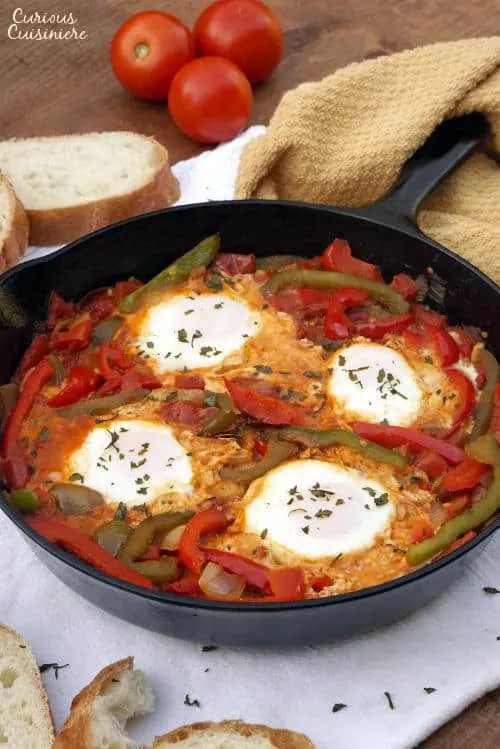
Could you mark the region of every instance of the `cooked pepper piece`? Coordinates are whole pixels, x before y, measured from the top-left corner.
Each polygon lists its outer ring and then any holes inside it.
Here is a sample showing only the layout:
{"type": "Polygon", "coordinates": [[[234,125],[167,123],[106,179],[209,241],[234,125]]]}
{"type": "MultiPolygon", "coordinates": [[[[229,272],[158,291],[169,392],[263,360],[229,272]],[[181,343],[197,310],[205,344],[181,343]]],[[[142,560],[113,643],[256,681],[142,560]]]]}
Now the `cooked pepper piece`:
{"type": "Polygon", "coordinates": [[[215,399],[219,412],[204,425],[200,432],[200,436],[209,436],[223,432],[233,425],[237,418],[237,414],[233,411],[233,405],[231,399],[224,393],[215,393],[215,399]]]}
{"type": "Polygon", "coordinates": [[[126,313],[135,312],[144,296],[151,292],[174,286],[188,279],[195,269],[208,266],[214,259],[220,247],[220,237],[218,233],[204,239],[192,249],[179,258],[148,282],[121,300],[118,305],[121,312],[126,313]]]}
{"type": "Polygon", "coordinates": [[[20,512],[24,514],[32,512],[39,508],[41,504],[40,500],[36,492],[26,489],[14,489],[9,495],[11,502],[20,512]]]}
{"type": "Polygon", "coordinates": [[[469,415],[475,403],[475,388],[471,380],[462,371],[453,368],[445,369],[445,373],[453,388],[456,395],[457,410],[456,410],[452,426],[446,436],[454,431],[469,415]]]}
{"type": "Polygon", "coordinates": [[[94,537],[99,545],[115,557],[116,557],[121,547],[132,531],[125,520],[113,520],[100,526],[94,533],[94,537]]]}
{"type": "Polygon", "coordinates": [[[455,466],[447,472],[442,483],[442,488],[449,492],[465,491],[474,488],[479,482],[485,473],[489,470],[489,466],[472,459],[473,458],[465,458],[467,459],[455,466]]]}
{"type": "Polygon", "coordinates": [[[309,447],[327,447],[333,445],[343,445],[367,457],[382,463],[392,465],[401,470],[407,465],[408,461],[406,457],[395,451],[381,446],[348,430],[340,429],[317,430],[308,428],[296,427],[288,427],[279,431],[280,438],[298,442],[309,447]]]}
{"type": "Polygon", "coordinates": [[[67,330],[54,331],[51,335],[49,341],[49,347],[51,351],[70,351],[74,352],[81,351],[87,347],[90,343],[92,335],[92,322],[89,316],[87,315],[72,322],[67,330]]]}
{"type": "Polygon", "coordinates": [[[189,520],[179,542],[179,556],[183,564],[189,571],[200,574],[205,562],[205,555],[199,545],[200,539],[207,534],[214,533],[224,529],[230,524],[231,520],[220,510],[216,508],[209,509],[200,511],[189,520]]]}
{"type": "Polygon", "coordinates": [[[66,302],[57,292],[52,291],[50,295],[47,316],[47,327],[50,329],[54,328],[58,321],[72,318],[76,311],[76,306],[71,302],[66,302]]]}
{"type": "Polygon", "coordinates": [[[34,403],[36,397],[43,387],[53,377],[54,371],[48,360],[44,359],[31,370],[25,380],[20,395],[9,417],[3,433],[1,452],[4,462],[5,477],[10,487],[16,489],[24,486],[28,478],[29,472],[26,458],[18,443],[22,427],[34,403]]]}
{"type": "Polygon", "coordinates": [[[139,573],[150,580],[156,585],[172,583],[178,579],[180,575],[179,561],[174,557],[164,557],[157,560],[150,560],[132,563],[132,568],[139,573]]]}
{"type": "Polygon", "coordinates": [[[349,318],[346,313],[347,308],[362,306],[368,298],[368,293],[364,290],[357,288],[348,288],[336,289],[331,295],[325,318],[324,329],[326,337],[332,340],[344,339],[350,337],[354,328],[354,323],[349,318]]]}
{"type": "Polygon", "coordinates": [[[351,425],[355,433],[366,439],[388,447],[397,447],[406,444],[416,447],[435,451],[450,463],[455,464],[465,459],[465,454],[462,449],[444,440],[438,439],[424,433],[417,429],[379,424],[374,424],[362,422],[355,422],[351,425]]]}
{"type": "Polygon", "coordinates": [[[48,405],[53,408],[57,408],[70,405],[81,400],[95,390],[100,380],[99,375],[88,367],[74,366],[70,368],[67,384],[59,392],[48,401],[48,405]]]}
{"type": "Polygon", "coordinates": [[[296,448],[288,442],[278,439],[274,434],[269,441],[264,457],[259,461],[232,467],[225,466],[220,469],[220,478],[238,481],[250,481],[259,477],[289,458],[296,452],[296,448]]]}
{"type": "Polygon", "coordinates": [[[321,258],[321,269],[329,271],[335,271],[352,275],[359,278],[377,282],[383,282],[382,276],[378,267],[360,259],[352,256],[352,251],[348,242],[344,239],[336,238],[325,250],[321,258]]]}
{"type": "Polygon", "coordinates": [[[169,532],[178,526],[184,524],[192,517],[194,513],[190,511],[173,511],[160,514],[145,519],[132,531],[118,552],[118,559],[128,565],[132,564],[146,553],[156,534],[165,533],[169,532]]]}
{"type": "Polygon", "coordinates": [[[474,427],[471,434],[470,439],[474,440],[484,433],[488,427],[493,409],[495,394],[495,389],[500,373],[500,367],[494,355],[489,351],[482,348],[478,355],[478,360],[484,370],[486,381],[480,395],[476,410],[474,427]]]}
{"type": "Polygon", "coordinates": [[[123,405],[141,400],[149,394],[151,390],[139,388],[131,388],[112,395],[93,398],[75,403],[60,410],[60,415],[66,418],[70,418],[80,414],[97,414],[116,409],[123,405]]]}
{"type": "Polygon", "coordinates": [[[360,278],[346,274],[326,271],[303,269],[305,270],[288,269],[274,273],[260,291],[266,296],[274,294],[284,288],[291,286],[308,287],[326,290],[332,290],[349,287],[364,290],[384,305],[388,310],[394,314],[406,313],[409,308],[409,304],[401,295],[385,284],[360,278]]]}
{"type": "Polygon", "coordinates": [[[21,378],[34,366],[38,364],[47,354],[49,350],[48,335],[36,335],[33,339],[27,349],[24,353],[19,366],[19,374],[21,378]]]}
{"type": "Polygon", "coordinates": [[[459,348],[457,343],[451,335],[447,331],[442,328],[423,322],[422,325],[426,339],[434,352],[441,366],[445,368],[454,364],[459,359],[459,348]]]}
{"type": "Polygon", "coordinates": [[[303,423],[305,416],[304,410],[301,406],[280,400],[271,396],[266,395],[242,385],[235,381],[225,380],[225,384],[235,404],[240,411],[247,414],[256,420],[263,423],[273,425],[282,425],[299,424],[303,423]]]}
{"type": "Polygon", "coordinates": [[[469,456],[480,463],[485,463],[493,467],[493,481],[488,489],[484,498],[451,520],[444,524],[434,536],[420,543],[410,546],[407,552],[407,561],[412,566],[421,564],[447,548],[461,536],[475,529],[491,518],[500,507],[500,449],[493,435],[484,435],[468,445],[466,449],[469,456]]]}
{"type": "Polygon", "coordinates": [[[355,335],[359,335],[374,340],[380,340],[386,335],[392,333],[398,333],[409,327],[413,323],[413,318],[411,314],[402,314],[400,315],[394,315],[384,319],[369,319],[365,321],[360,321],[353,324],[353,331],[355,335]]]}
{"type": "Polygon", "coordinates": [[[55,545],[61,546],[66,550],[74,554],[91,566],[105,573],[128,583],[149,588],[153,587],[151,581],[108,553],[94,540],[89,536],[64,523],[53,520],[30,519],[29,523],[34,530],[55,545]]]}
{"type": "Polygon", "coordinates": [[[245,583],[263,591],[269,590],[269,568],[251,559],[229,552],[215,548],[204,547],[202,550],[206,560],[217,564],[227,571],[245,578],[245,583]]]}

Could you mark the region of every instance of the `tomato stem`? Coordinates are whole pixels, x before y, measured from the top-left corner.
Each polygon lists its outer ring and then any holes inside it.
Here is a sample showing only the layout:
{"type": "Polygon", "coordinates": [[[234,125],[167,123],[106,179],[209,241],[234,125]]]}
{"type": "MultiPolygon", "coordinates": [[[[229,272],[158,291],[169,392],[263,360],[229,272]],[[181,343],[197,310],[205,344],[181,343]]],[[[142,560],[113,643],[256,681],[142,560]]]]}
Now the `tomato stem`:
{"type": "Polygon", "coordinates": [[[147,58],[150,52],[150,45],[145,42],[139,42],[134,48],[134,53],[135,57],[141,60],[147,58]]]}

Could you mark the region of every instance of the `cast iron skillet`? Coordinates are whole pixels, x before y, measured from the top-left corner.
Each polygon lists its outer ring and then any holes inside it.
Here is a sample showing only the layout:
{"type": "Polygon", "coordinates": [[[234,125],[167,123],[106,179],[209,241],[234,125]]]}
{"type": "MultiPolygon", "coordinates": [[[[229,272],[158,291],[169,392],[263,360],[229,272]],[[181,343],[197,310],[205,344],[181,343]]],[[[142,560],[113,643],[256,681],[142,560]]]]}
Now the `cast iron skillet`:
{"type": "MultiPolygon", "coordinates": [[[[385,200],[361,209],[342,209],[288,202],[230,201],[180,207],[134,218],[88,235],[52,255],[14,268],[0,277],[0,341],[3,345],[0,366],[0,382],[6,382],[13,372],[36,320],[44,320],[49,292],[54,288],[68,300],[132,275],[147,280],[202,238],[220,230],[224,251],[251,251],[260,256],[282,253],[312,256],[320,253],[335,236],[348,238],[356,255],[381,266],[387,278],[402,270],[416,276],[431,266],[447,285],[444,306],[452,321],[478,325],[488,332],[490,349],[500,358],[500,288],[468,263],[420,233],[413,219],[421,200],[474,148],[484,131],[484,122],[474,116],[447,124],[418,155],[409,177],[385,200]]],[[[179,637],[207,643],[255,646],[289,646],[329,640],[384,625],[424,605],[453,582],[484,547],[486,541],[500,525],[500,518],[493,522],[467,546],[407,576],[357,592],[316,600],[269,604],[227,604],[161,594],[130,585],[96,571],[34,533],[6,503],[0,502],[3,510],[26,537],[34,552],[62,581],[101,608],[142,627],[179,637]]]]}

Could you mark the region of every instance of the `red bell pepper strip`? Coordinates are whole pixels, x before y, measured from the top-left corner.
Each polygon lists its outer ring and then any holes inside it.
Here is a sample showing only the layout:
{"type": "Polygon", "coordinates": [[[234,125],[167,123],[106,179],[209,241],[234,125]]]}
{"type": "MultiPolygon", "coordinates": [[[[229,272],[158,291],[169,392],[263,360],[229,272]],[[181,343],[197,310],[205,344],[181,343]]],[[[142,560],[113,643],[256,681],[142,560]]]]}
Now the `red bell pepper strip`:
{"type": "Polygon", "coordinates": [[[234,574],[244,577],[246,584],[263,591],[270,590],[269,583],[269,568],[252,560],[233,553],[213,548],[205,547],[202,549],[206,560],[217,564],[225,570],[234,574]]]}
{"type": "Polygon", "coordinates": [[[368,280],[379,282],[383,280],[380,272],[377,266],[356,258],[352,256],[352,251],[349,243],[345,240],[337,238],[325,250],[321,258],[321,269],[329,271],[335,271],[351,275],[368,280]]]}
{"type": "Polygon", "coordinates": [[[331,298],[331,292],[327,292],[316,289],[308,288],[303,287],[298,290],[298,294],[302,310],[302,314],[306,317],[316,316],[317,314],[326,312],[331,298]]]}
{"type": "Polygon", "coordinates": [[[433,536],[434,532],[433,528],[427,520],[418,518],[413,521],[411,525],[412,541],[414,544],[419,543],[433,536]]]}
{"type": "Polygon", "coordinates": [[[33,519],[28,521],[34,530],[55,545],[60,546],[77,556],[91,566],[109,575],[128,583],[148,588],[153,588],[152,582],[114,557],[89,536],[74,528],[59,521],[50,519],[46,520],[33,519]]]}
{"type": "Polygon", "coordinates": [[[355,433],[364,438],[386,447],[392,448],[407,444],[413,447],[433,450],[444,458],[450,463],[455,464],[459,463],[465,459],[466,455],[462,449],[444,440],[435,438],[422,432],[418,429],[380,424],[374,424],[362,422],[353,422],[352,427],[355,433]]]}
{"type": "Polygon", "coordinates": [[[220,510],[216,508],[203,510],[194,515],[188,522],[183,532],[179,542],[179,558],[188,570],[197,574],[200,574],[205,563],[206,559],[204,551],[199,546],[200,539],[204,536],[224,529],[230,524],[231,520],[220,510]]]}
{"type": "Polygon", "coordinates": [[[391,282],[390,286],[406,300],[409,301],[413,301],[420,290],[419,284],[408,275],[404,273],[399,273],[394,276],[391,282]]]}
{"type": "Polygon", "coordinates": [[[331,295],[330,300],[326,314],[324,328],[325,334],[328,339],[335,340],[349,338],[353,330],[354,324],[348,317],[346,313],[347,308],[362,306],[366,301],[369,295],[366,291],[355,288],[344,288],[334,291],[331,295]]]}
{"type": "Polygon", "coordinates": [[[30,371],[25,380],[22,390],[17,401],[12,410],[3,433],[2,444],[2,455],[4,463],[5,478],[11,488],[20,488],[24,486],[28,478],[28,464],[25,456],[19,446],[18,442],[23,424],[32,408],[36,397],[43,387],[54,376],[54,371],[48,360],[44,359],[30,371]]]}
{"type": "Polygon", "coordinates": [[[415,317],[416,321],[420,324],[426,323],[441,328],[445,327],[447,323],[447,317],[427,308],[421,304],[413,304],[410,310],[415,317]]]}
{"type": "Polygon", "coordinates": [[[450,469],[445,476],[442,484],[442,488],[450,492],[455,492],[473,489],[480,481],[483,476],[489,471],[491,467],[468,457],[467,459],[450,469]]]}
{"type": "Polygon", "coordinates": [[[398,333],[409,327],[413,321],[412,315],[408,314],[402,314],[389,317],[385,319],[371,319],[364,321],[357,322],[353,324],[353,330],[354,334],[359,335],[375,340],[379,340],[389,333],[398,333]]]}
{"type": "Polygon", "coordinates": [[[449,330],[454,333],[454,337],[457,341],[459,347],[460,357],[470,361],[474,347],[475,341],[463,328],[457,327],[449,330]]]}
{"type": "Polygon", "coordinates": [[[305,415],[304,409],[300,406],[286,402],[270,396],[268,396],[239,384],[235,381],[225,380],[225,385],[238,409],[260,422],[273,425],[302,425],[304,421],[305,415]]]}
{"type": "Polygon", "coordinates": [[[93,326],[89,315],[76,320],[67,330],[56,331],[52,333],[49,342],[50,349],[54,351],[80,351],[86,348],[90,343],[92,335],[93,326]]]}
{"type": "Polygon", "coordinates": [[[425,323],[422,324],[426,340],[433,350],[438,360],[442,367],[449,367],[455,363],[459,358],[459,348],[457,343],[450,335],[447,331],[439,327],[425,323]]]}
{"type": "Polygon", "coordinates": [[[428,477],[432,482],[442,476],[448,469],[448,465],[445,459],[440,455],[437,452],[428,450],[422,453],[417,459],[414,464],[414,468],[422,471],[427,474],[428,477]]]}
{"type": "Polygon", "coordinates": [[[306,588],[303,570],[299,568],[289,568],[281,567],[279,568],[269,568],[269,585],[272,595],[272,600],[281,601],[289,601],[300,600],[304,598],[306,588]]]}
{"type": "Polygon", "coordinates": [[[457,408],[454,417],[452,426],[446,436],[452,433],[469,415],[475,403],[475,396],[476,392],[473,384],[469,377],[459,370],[451,368],[444,371],[453,388],[456,395],[457,408]]]}
{"type": "Polygon", "coordinates": [[[49,353],[48,335],[39,335],[34,337],[32,341],[22,357],[19,367],[19,374],[22,379],[27,371],[37,364],[49,353]]]}
{"type": "Polygon", "coordinates": [[[80,400],[95,390],[98,384],[100,379],[98,374],[92,370],[85,367],[75,366],[70,368],[68,380],[65,386],[53,397],[48,402],[49,406],[55,408],[63,407],[74,403],[80,400]]]}
{"type": "Polygon", "coordinates": [[[57,322],[73,317],[76,311],[76,306],[70,302],[65,302],[57,292],[52,291],[50,296],[47,317],[47,327],[50,329],[54,328],[57,322]]]}

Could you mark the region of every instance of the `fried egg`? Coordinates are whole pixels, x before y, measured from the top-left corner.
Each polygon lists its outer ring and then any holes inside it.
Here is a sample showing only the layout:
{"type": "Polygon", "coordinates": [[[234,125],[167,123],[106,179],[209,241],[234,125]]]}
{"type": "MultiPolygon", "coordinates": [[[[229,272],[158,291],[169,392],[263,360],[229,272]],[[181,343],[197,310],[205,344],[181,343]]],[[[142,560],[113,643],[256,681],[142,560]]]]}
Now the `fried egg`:
{"type": "Polygon", "coordinates": [[[147,308],[134,328],[134,338],[129,343],[132,353],[142,356],[157,375],[180,370],[212,367],[224,361],[228,356],[241,349],[261,328],[261,316],[242,299],[234,298],[227,293],[173,294],[156,304],[147,308]]]}
{"type": "Polygon", "coordinates": [[[395,507],[390,495],[381,483],[365,477],[360,471],[317,459],[292,460],[280,465],[252,483],[244,497],[244,530],[249,533],[257,534],[271,546],[276,557],[280,558],[280,549],[286,554],[292,554],[307,560],[316,560],[360,551],[373,546],[378,535],[388,529],[395,507]]]}
{"type": "Polygon", "coordinates": [[[79,480],[82,484],[101,493],[107,502],[121,502],[132,506],[149,502],[161,495],[172,493],[191,493],[192,471],[190,457],[175,437],[170,427],[155,421],[135,419],[117,419],[94,427],[86,436],[81,446],[69,456],[66,480],[79,480]]]}

